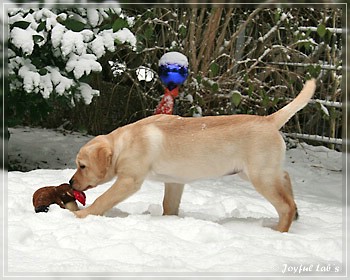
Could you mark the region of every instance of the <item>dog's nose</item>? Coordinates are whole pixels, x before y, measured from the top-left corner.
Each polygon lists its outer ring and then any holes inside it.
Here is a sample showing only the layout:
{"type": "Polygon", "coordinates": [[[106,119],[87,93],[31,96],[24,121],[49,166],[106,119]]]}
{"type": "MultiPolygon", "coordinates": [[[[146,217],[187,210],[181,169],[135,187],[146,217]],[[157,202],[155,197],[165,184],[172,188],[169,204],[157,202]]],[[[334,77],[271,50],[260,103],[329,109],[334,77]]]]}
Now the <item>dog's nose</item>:
{"type": "Polygon", "coordinates": [[[69,181],[70,186],[73,188],[74,180],[72,177],[69,181]]]}

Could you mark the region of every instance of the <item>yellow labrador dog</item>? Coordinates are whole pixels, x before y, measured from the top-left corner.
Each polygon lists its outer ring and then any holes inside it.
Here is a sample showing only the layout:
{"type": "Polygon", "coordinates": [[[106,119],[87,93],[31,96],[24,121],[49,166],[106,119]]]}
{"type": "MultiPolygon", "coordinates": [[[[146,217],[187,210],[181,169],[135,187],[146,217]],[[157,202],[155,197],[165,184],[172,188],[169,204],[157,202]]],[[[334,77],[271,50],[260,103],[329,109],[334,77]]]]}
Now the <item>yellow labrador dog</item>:
{"type": "Polygon", "coordinates": [[[314,93],[316,86],[315,79],[307,81],[299,95],[290,103],[278,111],[268,116],[244,115],[222,116],[214,116],[198,118],[187,118],[170,115],[155,115],[117,129],[109,134],[97,136],[82,147],[76,158],[77,169],[70,182],[71,186],[76,190],[83,191],[117,178],[111,187],[93,202],[89,207],[75,212],[76,216],[82,218],[88,215],[102,215],[114,206],[139,190],[144,180],[149,179],[165,182],[165,191],[163,205],[165,215],[177,215],[184,186],[184,184],[198,179],[213,178],[226,175],[238,174],[250,181],[259,193],[263,195],[277,210],[279,217],[279,221],[275,229],[282,232],[288,231],[294,218],[297,218],[297,209],[294,201],[291,183],[288,173],[284,171],[282,166],[285,152],[285,144],[279,130],[294,114],[306,105],[314,93]]]}

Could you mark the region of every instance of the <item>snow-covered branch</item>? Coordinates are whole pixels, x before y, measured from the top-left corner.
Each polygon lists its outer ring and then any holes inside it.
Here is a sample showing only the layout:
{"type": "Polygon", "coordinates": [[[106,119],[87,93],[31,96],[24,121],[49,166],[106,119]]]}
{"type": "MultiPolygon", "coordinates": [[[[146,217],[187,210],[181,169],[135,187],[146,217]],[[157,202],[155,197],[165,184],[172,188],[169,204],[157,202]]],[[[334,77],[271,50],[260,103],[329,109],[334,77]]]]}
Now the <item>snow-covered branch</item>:
{"type": "MultiPolygon", "coordinates": [[[[345,29],[341,28],[336,28],[326,27],[326,31],[327,30],[332,33],[337,33],[339,34],[346,33],[347,31],[346,27],[345,29]]],[[[302,31],[306,31],[310,30],[314,32],[317,32],[318,28],[319,27],[308,27],[300,26],[302,27],[298,27],[298,30],[302,31]]]]}
{"type": "Polygon", "coordinates": [[[309,67],[311,66],[316,67],[320,67],[321,69],[330,70],[342,70],[342,66],[340,65],[338,66],[326,64],[306,63],[302,63],[286,62],[285,62],[269,62],[269,64],[278,65],[292,66],[299,67],[309,67]]]}
{"type": "Polygon", "coordinates": [[[287,19],[287,14],[283,13],[281,16],[280,20],[276,23],[276,25],[271,28],[266,34],[258,39],[258,41],[263,42],[273,33],[277,30],[280,24],[287,19]]]}
{"type": "Polygon", "coordinates": [[[343,142],[342,139],[328,137],[316,135],[312,135],[299,133],[283,133],[285,136],[302,139],[309,140],[313,140],[313,141],[329,143],[338,145],[342,145],[343,142]]]}

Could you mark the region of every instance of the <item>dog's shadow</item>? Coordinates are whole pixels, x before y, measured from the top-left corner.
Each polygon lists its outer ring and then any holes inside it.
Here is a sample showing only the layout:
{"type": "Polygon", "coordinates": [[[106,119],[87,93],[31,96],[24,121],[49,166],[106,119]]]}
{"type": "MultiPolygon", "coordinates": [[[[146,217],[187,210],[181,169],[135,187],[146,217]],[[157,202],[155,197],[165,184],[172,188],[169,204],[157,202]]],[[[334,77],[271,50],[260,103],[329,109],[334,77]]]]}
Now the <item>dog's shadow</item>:
{"type": "Polygon", "coordinates": [[[237,226],[242,225],[250,227],[253,226],[257,226],[261,227],[272,228],[276,226],[278,221],[276,218],[260,217],[259,218],[253,217],[242,217],[234,216],[222,218],[214,217],[215,216],[211,217],[205,215],[201,213],[192,212],[188,212],[186,213],[182,212],[179,216],[183,218],[189,217],[201,220],[209,221],[224,226],[237,226]]]}
{"type": "MultiPolygon", "coordinates": [[[[135,214],[133,213],[129,213],[121,210],[117,208],[113,208],[106,212],[104,216],[111,218],[117,218],[115,217],[122,218],[126,218],[129,216],[135,214]]],[[[152,211],[147,210],[141,213],[136,214],[139,215],[150,215],[155,217],[160,216],[162,216],[163,215],[159,213],[155,213],[152,211]]]]}
{"type": "MultiPolygon", "coordinates": [[[[192,212],[180,212],[178,218],[191,218],[208,221],[224,226],[231,226],[236,227],[243,225],[248,228],[257,226],[267,228],[272,228],[276,226],[277,222],[276,218],[268,218],[260,217],[262,218],[248,217],[235,217],[235,216],[219,219],[216,217],[209,217],[204,215],[200,213],[192,212]]],[[[126,218],[132,214],[119,209],[114,207],[105,214],[106,217],[113,218],[126,218]]],[[[141,214],[144,215],[149,215],[157,217],[161,216],[162,217],[168,217],[152,213],[150,211],[146,211],[141,214]]]]}
{"type": "Polygon", "coordinates": [[[258,225],[259,227],[270,228],[274,228],[277,224],[277,219],[273,218],[259,218],[249,217],[245,218],[239,217],[230,217],[215,221],[219,224],[224,226],[233,225],[243,225],[254,226],[258,225]]]}
{"type": "Polygon", "coordinates": [[[125,218],[129,216],[131,214],[126,212],[125,212],[119,209],[114,207],[115,208],[113,208],[106,212],[104,216],[106,217],[113,218],[117,218],[115,217],[121,218],[125,218]]]}

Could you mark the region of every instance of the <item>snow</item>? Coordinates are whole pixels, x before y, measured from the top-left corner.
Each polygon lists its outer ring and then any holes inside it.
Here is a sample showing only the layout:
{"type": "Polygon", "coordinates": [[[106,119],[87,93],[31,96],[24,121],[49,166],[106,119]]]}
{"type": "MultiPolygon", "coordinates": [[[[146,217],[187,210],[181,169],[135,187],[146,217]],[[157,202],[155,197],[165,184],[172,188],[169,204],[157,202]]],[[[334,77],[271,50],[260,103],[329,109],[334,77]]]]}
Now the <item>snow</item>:
{"type": "Polygon", "coordinates": [[[35,88],[36,89],[39,87],[40,83],[40,74],[36,71],[36,67],[34,65],[30,64],[25,64],[19,69],[18,73],[21,78],[22,76],[23,82],[23,87],[25,91],[29,93],[34,91],[35,92],[36,92],[35,88]]]}
{"type": "Polygon", "coordinates": [[[263,42],[269,37],[270,37],[272,33],[276,32],[277,29],[280,24],[288,18],[287,14],[283,13],[282,14],[280,19],[276,24],[276,25],[271,28],[264,36],[258,38],[258,41],[263,42]]]}
{"type": "Polygon", "coordinates": [[[53,85],[54,85],[56,93],[60,95],[62,95],[67,92],[69,92],[69,89],[75,84],[74,80],[68,78],[63,76],[60,72],[58,68],[56,67],[47,66],[46,68],[50,73],[50,77],[53,85]]]}
{"type": "Polygon", "coordinates": [[[307,38],[309,39],[302,39],[298,40],[295,44],[297,45],[298,44],[309,43],[313,45],[316,45],[317,47],[318,43],[312,38],[307,38]]]}
{"type": "Polygon", "coordinates": [[[91,42],[90,47],[97,57],[98,58],[102,57],[106,52],[106,50],[113,52],[115,51],[115,47],[114,42],[115,39],[119,40],[119,42],[124,43],[126,42],[131,44],[134,47],[136,47],[136,38],[129,30],[125,28],[125,30],[120,30],[116,32],[114,34],[112,30],[104,30],[99,33],[100,34],[95,36],[96,38],[91,42]]]}
{"type": "MultiPolygon", "coordinates": [[[[277,215],[273,207],[255,191],[250,184],[234,176],[196,182],[186,186],[180,207],[179,216],[162,216],[163,185],[157,182],[145,181],[140,191],[108,212],[106,216],[89,216],[84,219],[76,219],[72,213],[52,204],[48,213],[35,213],[31,201],[33,192],[42,186],[57,185],[68,181],[74,173],[74,158],[80,147],[92,137],[79,134],[32,128],[10,128],[11,135],[9,143],[9,162],[17,161],[20,153],[22,162],[38,162],[38,169],[27,172],[8,172],[8,209],[7,240],[8,256],[7,260],[8,271],[16,273],[45,272],[57,276],[57,272],[79,272],[81,276],[94,272],[108,272],[112,275],[123,272],[176,273],[224,273],[229,276],[238,271],[250,276],[255,272],[277,275],[306,275],[301,270],[309,269],[316,275],[325,275],[320,271],[328,268],[332,271],[342,267],[343,232],[342,187],[342,158],[341,153],[322,147],[315,147],[304,144],[287,151],[285,166],[291,176],[300,217],[292,226],[289,233],[281,233],[271,230],[270,226],[277,222],[277,215]]],[[[112,184],[108,183],[86,192],[88,206],[112,184]]]]}
{"type": "MultiPolygon", "coordinates": [[[[342,70],[342,66],[341,65],[337,66],[323,63],[323,61],[319,61],[321,62],[317,64],[313,63],[304,63],[286,62],[271,62],[271,64],[280,65],[290,66],[301,67],[319,67],[324,70],[342,70]]],[[[239,63],[246,63],[253,60],[248,59],[246,60],[239,63]]]]}
{"type": "Polygon", "coordinates": [[[61,49],[63,56],[66,56],[72,53],[76,54],[81,55],[86,53],[86,44],[84,44],[83,39],[84,39],[83,35],[79,32],[74,32],[70,30],[67,30],[63,35],[61,45],[61,49]]]}
{"type": "Polygon", "coordinates": [[[140,81],[144,81],[148,82],[152,81],[154,77],[154,73],[153,73],[152,69],[149,68],[144,66],[139,66],[136,70],[137,79],[140,81]]]}
{"type": "Polygon", "coordinates": [[[115,38],[117,38],[117,35],[111,30],[104,30],[99,34],[102,36],[103,42],[103,46],[109,51],[113,52],[115,51],[115,47],[114,42],[115,38]]]}
{"type": "Polygon", "coordinates": [[[328,110],[327,107],[326,107],[321,103],[317,103],[320,105],[321,109],[325,115],[329,117],[330,115],[328,110]]]}
{"type": "Polygon", "coordinates": [[[172,64],[176,64],[181,66],[188,67],[188,60],[186,56],[181,53],[177,52],[167,52],[160,58],[159,62],[159,66],[163,65],[172,64]]]}
{"type": "MultiPolygon", "coordinates": [[[[118,8],[82,9],[78,9],[74,12],[67,12],[56,14],[52,11],[46,8],[34,8],[30,10],[18,8],[9,10],[9,16],[8,20],[9,24],[22,23],[21,27],[12,27],[9,38],[15,48],[21,51],[30,60],[30,56],[33,52],[35,48],[40,48],[51,41],[52,45],[52,54],[54,57],[61,58],[66,65],[62,67],[60,75],[62,82],[49,82],[53,75],[47,74],[41,75],[35,67],[27,68],[30,62],[23,67],[24,63],[19,63],[21,57],[19,56],[9,58],[9,67],[10,71],[19,77],[18,81],[14,81],[11,85],[11,90],[18,88],[30,92],[41,93],[44,98],[48,98],[55,89],[55,84],[60,84],[57,93],[60,95],[64,94],[70,95],[72,86],[80,83],[79,79],[92,72],[98,72],[102,71],[102,66],[97,60],[106,54],[106,50],[113,52],[116,50],[116,40],[122,44],[129,44],[133,50],[136,50],[136,37],[129,29],[125,28],[116,32],[111,29],[101,30],[100,25],[104,19],[108,17],[107,11],[120,14],[122,10],[118,8]],[[65,21],[69,17],[84,23],[89,22],[92,28],[83,30],[79,32],[74,32],[59,22],[65,21]],[[45,23],[45,27],[39,32],[35,31],[41,23],[45,23]],[[67,72],[73,72],[76,81],[70,78],[67,72]],[[29,26],[25,29],[21,28],[26,21],[29,26]],[[78,13],[82,12],[86,18],[85,18],[78,13]],[[41,37],[33,37],[34,34],[41,37]],[[22,65],[22,70],[19,74],[19,72],[22,65]],[[42,82],[41,86],[37,82],[42,82]],[[71,80],[69,83],[67,79],[71,80]]],[[[134,25],[134,18],[123,15],[127,20],[130,25],[134,25]]],[[[11,50],[11,56],[15,56],[17,53],[11,50]]],[[[84,98],[89,101],[92,97],[84,98]]]]}
{"type": "Polygon", "coordinates": [[[104,41],[102,36],[96,36],[96,38],[92,41],[91,46],[92,51],[95,53],[97,58],[101,58],[105,53],[104,41]]]}
{"type": "Polygon", "coordinates": [[[79,88],[78,88],[81,93],[81,95],[85,103],[86,104],[90,104],[92,101],[93,96],[99,96],[99,91],[97,90],[92,89],[92,87],[88,84],[84,83],[80,83],[80,84],[79,88]]]}
{"type": "Polygon", "coordinates": [[[23,82],[23,87],[26,92],[30,93],[34,92],[37,93],[40,88],[41,93],[44,98],[48,98],[53,90],[54,88],[58,95],[61,95],[69,93],[69,89],[75,84],[74,80],[68,78],[62,75],[57,67],[47,66],[44,68],[48,72],[44,75],[40,75],[38,72],[36,67],[27,59],[23,59],[19,57],[9,59],[11,60],[10,66],[9,73],[14,74],[14,68],[19,68],[18,73],[19,77],[21,77],[23,82]]]}
{"type": "Polygon", "coordinates": [[[42,96],[45,98],[49,98],[51,91],[52,93],[53,87],[51,77],[51,76],[48,72],[46,75],[40,76],[40,88],[42,91],[42,96]]]}
{"type": "Polygon", "coordinates": [[[99,24],[100,20],[99,12],[95,9],[88,8],[86,11],[87,11],[87,16],[88,20],[92,27],[96,27],[99,24]]]}
{"type": "Polygon", "coordinates": [[[196,105],[190,109],[194,110],[193,111],[192,116],[195,117],[202,117],[202,108],[200,106],[196,105]]]}
{"type": "Polygon", "coordinates": [[[61,25],[62,24],[58,24],[53,27],[51,35],[51,41],[54,48],[60,47],[59,46],[62,41],[64,33],[66,29],[65,26],[61,25]]]}
{"type": "Polygon", "coordinates": [[[33,53],[34,47],[33,35],[37,33],[31,28],[27,28],[26,30],[16,27],[15,27],[11,30],[10,37],[12,38],[12,42],[18,49],[22,49],[23,53],[27,55],[29,55],[33,53]]]}
{"type": "Polygon", "coordinates": [[[118,61],[108,61],[108,63],[111,67],[112,73],[114,77],[118,77],[116,76],[120,75],[126,71],[127,67],[125,62],[122,63],[117,60],[118,61]]]}
{"type": "MultiPolygon", "coordinates": [[[[337,33],[341,34],[342,33],[346,33],[346,28],[342,29],[344,28],[337,28],[325,27],[326,29],[327,30],[332,33],[337,33]]],[[[298,30],[302,31],[306,31],[310,30],[316,32],[317,32],[318,27],[304,27],[300,26],[299,28],[298,26],[298,30]]]]}
{"type": "Polygon", "coordinates": [[[122,29],[117,31],[115,34],[117,40],[122,43],[128,43],[134,48],[132,49],[136,49],[136,43],[137,41],[135,36],[128,28],[124,28],[122,29]]]}
{"type": "Polygon", "coordinates": [[[96,56],[92,54],[84,54],[79,56],[72,53],[71,53],[68,61],[66,65],[65,69],[69,72],[73,71],[73,73],[76,79],[80,79],[84,74],[88,75],[92,72],[90,71],[95,71],[99,72],[102,71],[102,67],[100,63],[96,61],[96,56]]]}

